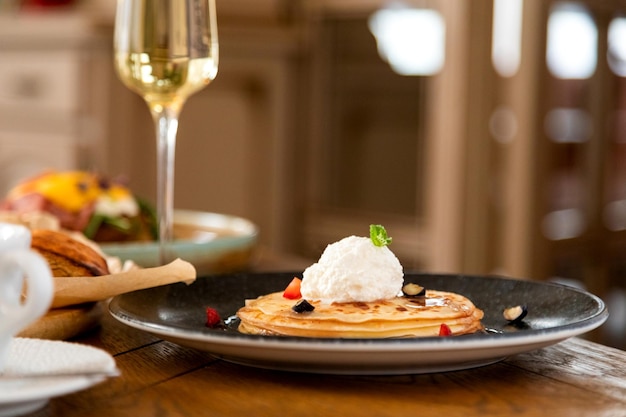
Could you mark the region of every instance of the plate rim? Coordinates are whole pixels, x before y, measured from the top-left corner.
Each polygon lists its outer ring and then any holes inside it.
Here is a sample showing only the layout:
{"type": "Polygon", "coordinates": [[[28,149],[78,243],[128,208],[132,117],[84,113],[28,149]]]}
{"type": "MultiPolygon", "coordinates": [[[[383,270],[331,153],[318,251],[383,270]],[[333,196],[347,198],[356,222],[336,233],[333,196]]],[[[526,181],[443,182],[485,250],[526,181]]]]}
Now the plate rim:
{"type": "Polygon", "coordinates": [[[23,391],[24,386],[22,384],[22,389],[10,398],[0,393],[0,406],[9,404],[48,399],[85,389],[104,381],[108,377],[104,376],[88,376],[78,374],[74,376],[66,376],[58,377],[53,375],[49,376],[43,376],[40,378],[27,377],[23,378],[15,378],[10,382],[18,384],[22,381],[33,384],[39,383],[43,380],[49,380],[50,382],[35,390],[23,391]]]}
{"type": "MultiPolygon", "coordinates": [[[[200,246],[209,246],[216,245],[218,241],[221,244],[228,242],[236,243],[243,242],[249,242],[251,245],[258,237],[260,232],[258,225],[246,218],[238,216],[220,213],[195,210],[181,209],[174,209],[174,222],[182,224],[194,224],[187,219],[190,217],[217,217],[240,223],[246,230],[233,236],[225,236],[204,242],[196,242],[191,239],[184,239],[176,240],[171,244],[175,248],[182,249],[200,246]],[[181,222],[181,218],[186,220],[181,222]]],[[[159,245],[155,242],[134,242],[108,243],[100,243],[101,248],[104,252],[137,251],[143,251],[155,250],[159,245]]]]}

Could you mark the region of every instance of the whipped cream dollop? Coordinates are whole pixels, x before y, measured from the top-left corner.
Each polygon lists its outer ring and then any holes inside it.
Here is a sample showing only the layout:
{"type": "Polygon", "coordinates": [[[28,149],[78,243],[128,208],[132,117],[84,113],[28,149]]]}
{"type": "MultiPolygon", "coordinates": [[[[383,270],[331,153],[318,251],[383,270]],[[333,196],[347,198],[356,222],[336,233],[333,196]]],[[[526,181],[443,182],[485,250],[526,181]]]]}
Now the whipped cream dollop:
{"type": "Polygon", "coordinates": [[[401,292],[403,283],[403,269],[398,259],[387,246],[376,246],[370,238],[350,236],[327,246],[317,263],[310,266],[304,271],[301,286],[302,298],[310,300],[319,300],[324,303],[367,302],[396,297],[401,292]]]}

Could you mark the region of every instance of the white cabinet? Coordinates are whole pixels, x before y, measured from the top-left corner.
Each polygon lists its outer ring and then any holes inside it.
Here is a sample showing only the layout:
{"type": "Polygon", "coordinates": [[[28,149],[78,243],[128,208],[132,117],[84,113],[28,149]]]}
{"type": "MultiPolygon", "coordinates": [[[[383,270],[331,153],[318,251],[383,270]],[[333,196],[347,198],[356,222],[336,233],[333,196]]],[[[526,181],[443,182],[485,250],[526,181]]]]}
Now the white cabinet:
{"type": "Polygon", "coordinates": [[[18,180],[46,169],[97,169],[103,161],[103,142],[106,129],[105,114],[98,110],[102,107],[93,103],[107,103],[107,95],[101,84],[109,82],[105,77],[93,83],[100,62],[108,53],[110,42],[94,33],[88,22],[80,16],[0,16],[0,114],[0,195],[4,195],[18,180]]]}
{"type": "Polygon", "coordinates": [[[8,49],[0,52],[0,77],[3,81],[0,85],[0,107],[20,109],[25,112],[32,111],[60,113],[69,113],[76,112],[79,103],[78,90],[78,84],[80,68],[80,51],[70,49],[52,50],[43,51],[39,50],[30,51],[26,49],[14,50],[8,49]]]}

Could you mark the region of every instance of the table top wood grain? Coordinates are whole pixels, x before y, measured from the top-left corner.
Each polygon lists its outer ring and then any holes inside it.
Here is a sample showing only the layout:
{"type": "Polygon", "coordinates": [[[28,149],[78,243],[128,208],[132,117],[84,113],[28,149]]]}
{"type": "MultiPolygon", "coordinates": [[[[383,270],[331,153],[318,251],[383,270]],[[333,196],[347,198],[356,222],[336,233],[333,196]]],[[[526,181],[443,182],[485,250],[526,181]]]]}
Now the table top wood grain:
{"type": "Polygon", "coordinates": [[[285,416],[385,416],[396,417],[405,415],[432,416],[626,416],[626,352],[579,338],[573,338],[546,348],[514,356],[492,365],[461,371],[420,375],[362,376],[310,374],[252,368],[219,360],[206,353],[161,340],[141,331],[123,325],[109,315],[104,315],[99,327],[79,337],[78,342],[102,348],[114,356],[121,374],[89,389],[50,400],[48,406],[28,416],[37,417],[188,416],[268,417],[285,416]]]}

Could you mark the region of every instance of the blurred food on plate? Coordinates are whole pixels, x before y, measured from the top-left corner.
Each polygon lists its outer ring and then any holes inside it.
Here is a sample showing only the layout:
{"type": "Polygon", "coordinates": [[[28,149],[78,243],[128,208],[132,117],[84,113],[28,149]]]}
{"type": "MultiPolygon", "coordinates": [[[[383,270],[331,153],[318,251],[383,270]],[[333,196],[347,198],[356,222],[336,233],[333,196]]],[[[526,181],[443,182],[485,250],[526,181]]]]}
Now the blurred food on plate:
{"type": "Polygon", "coordinates": [[[0,211],[10,212],[22,216],[26,216],[26,221],[44,222],[44,228],[55,229],[54,222],[58,222],[58,227],[71,231],[80,232],[89,239],[99,242],[153,241],[157,236],[157,225],[154,211],[150,205],[135,196],[122,180],[109,178],[95,173],[83,171],[48,171],[31,178],[26,179],[11,189],[0,205],[0,211]]]}
{"type": "MultiPolygon", "coordinates": [[[[19,182],[4,197],[0,196],[0,221],[23,224],[33,231],[46,230],[62,233],[92,248],[107,260],[110,275],[138,267],[148,268],[161,265],[158,258],[158,224],[155,211],[152,206],[134,194],[122,179],[113,179],[96,173],[76,170],[72,171],[47,171],[19,182]]],[[[174,210],[174,242],[169,246],[173,255],[194,265],[200,274],[230,272],[248,267],[259,236],[257,226],[248,220],[234,216],[215,213],[187,210],[174,210]]]]}

